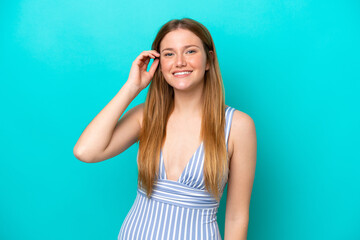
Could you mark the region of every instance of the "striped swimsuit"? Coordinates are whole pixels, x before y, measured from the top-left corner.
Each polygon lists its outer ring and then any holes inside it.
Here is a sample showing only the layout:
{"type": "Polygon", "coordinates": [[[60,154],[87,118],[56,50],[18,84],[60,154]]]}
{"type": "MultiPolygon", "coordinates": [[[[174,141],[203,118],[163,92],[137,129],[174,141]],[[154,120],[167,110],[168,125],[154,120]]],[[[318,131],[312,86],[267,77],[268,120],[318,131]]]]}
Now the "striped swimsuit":
{"type": "MultiPolygon", "coordinates": [[[[133,204],[122,225],[118,236],[118,240],[147,239],[145,240],[174,239],[178,240],[189,239],[212,239],[221,240],[220,234],[217,221],[217,212],[219,204],[209,193],[205,188],[203,173],[204,153],[203,142],[202,142],[191,158],[177,181],[167,180],[166,176],[162,151],[160,153],[159,177],[155,183],[151,197],[147,199],[145,191],[139,188],[137,190],[137,195],[133,204]]],[[[226,122],[225,127],[226,148],[228,149],[228,140],[233,113],[235,109],[228,106],[225,111],[226,122]]],[[[224,180],[220,188],[222,194],[226,183],[224,180]]]]}

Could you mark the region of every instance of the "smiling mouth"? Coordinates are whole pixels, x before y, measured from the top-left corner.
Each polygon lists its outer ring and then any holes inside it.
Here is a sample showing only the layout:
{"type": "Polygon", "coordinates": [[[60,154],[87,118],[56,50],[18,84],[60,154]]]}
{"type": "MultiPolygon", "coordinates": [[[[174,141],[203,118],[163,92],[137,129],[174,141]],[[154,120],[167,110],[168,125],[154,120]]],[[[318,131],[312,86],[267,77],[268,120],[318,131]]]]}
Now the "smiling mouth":
{"type": "Polygon", "coordinates": [[[193,72],[191,71],[185,71],[183,72],[177,72],[172,74],[176,77],[184,77],[188,76],[193,72]]]}

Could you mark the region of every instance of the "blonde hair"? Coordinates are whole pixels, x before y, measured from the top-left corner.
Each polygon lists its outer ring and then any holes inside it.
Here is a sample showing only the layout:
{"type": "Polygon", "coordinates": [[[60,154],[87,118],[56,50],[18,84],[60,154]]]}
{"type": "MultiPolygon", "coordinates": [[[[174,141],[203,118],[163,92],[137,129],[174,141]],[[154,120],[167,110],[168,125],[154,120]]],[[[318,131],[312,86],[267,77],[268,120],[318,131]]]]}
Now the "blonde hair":
{"type": "MultiPolygon", "coordinates": [[[[170,32],[177,29],[185,29],[191,31],[201,39],[206,54],[207,60],[210,64],[209,70],[205,72],[203,93],[204,97],[202,115],[201,136],[205,152],[203,169],[205,188],[210,193],[219,201],[221,197],[221,185],[223,180],[227,181],[228,173],[228,159],[225,141],[225,96],[223,84],[218,61],[213,40],[207,28],[200,23],[190,18],[172,20],[163,25],[157,34],[152,44],[152,50],[160,51],[160,44],[165,35],[170,32]],[[213,58],[210,54],[209,51],[213,51],[213,58]]],[[[153,189],[153,185],[158,176],[160,152],[165,139],[167,121],[174,107],[174,93],[173,89],[165,80],[159,68],[157,68],[149,87],[144,107],[142,128],[140,132],[139,141],[138,166],[138,184],[140,188],[144,189],[149,198],[153,189]]]]}

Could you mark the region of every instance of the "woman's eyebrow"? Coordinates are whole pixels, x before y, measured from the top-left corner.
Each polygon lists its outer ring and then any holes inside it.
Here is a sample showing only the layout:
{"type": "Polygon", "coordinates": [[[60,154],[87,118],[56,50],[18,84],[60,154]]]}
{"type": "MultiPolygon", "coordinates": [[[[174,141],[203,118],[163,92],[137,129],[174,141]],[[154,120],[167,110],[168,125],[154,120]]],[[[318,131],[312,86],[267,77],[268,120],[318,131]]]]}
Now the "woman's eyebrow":
{"type": "MultiPolygon", "coordinates": [[[[192,46],[199,48],[197,45],[186,45],[183,47],[184,49],[192,46]]],[[[172,48],[166,48],[161,51],[168,50],[175,50],[172,48]]]]}

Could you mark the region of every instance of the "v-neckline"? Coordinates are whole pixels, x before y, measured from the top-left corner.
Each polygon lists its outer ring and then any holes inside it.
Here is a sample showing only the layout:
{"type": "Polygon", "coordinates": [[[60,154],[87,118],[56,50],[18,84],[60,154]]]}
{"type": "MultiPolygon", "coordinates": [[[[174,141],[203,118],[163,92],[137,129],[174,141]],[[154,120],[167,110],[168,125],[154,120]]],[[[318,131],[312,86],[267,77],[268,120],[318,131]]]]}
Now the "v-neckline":
{"type": "Polygon", "coordinates": [[[165,180],[176,182],[179,182],[182,177],[184,173],[191,161],[194,157],[201,147],[203,143],[203,141],[202,140],[200,144],[197,148],[188,161],[177,180],[178,181],[167,179],[167,175],[168,176],[166,172],[165,163],[162,149],[164,148],[161,148],[160,153],[160,155],[162,163],[164,173],[165,177],[165,180]]]}

